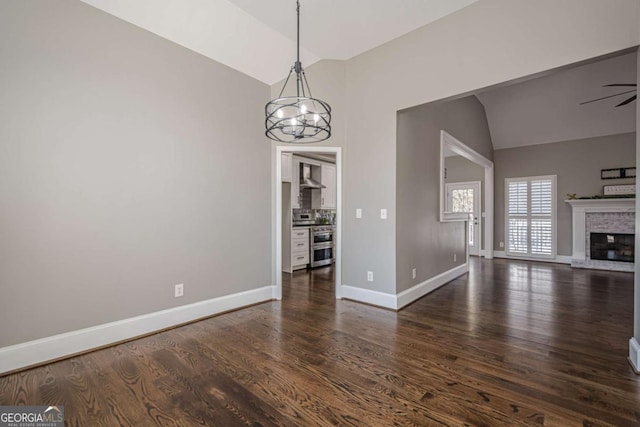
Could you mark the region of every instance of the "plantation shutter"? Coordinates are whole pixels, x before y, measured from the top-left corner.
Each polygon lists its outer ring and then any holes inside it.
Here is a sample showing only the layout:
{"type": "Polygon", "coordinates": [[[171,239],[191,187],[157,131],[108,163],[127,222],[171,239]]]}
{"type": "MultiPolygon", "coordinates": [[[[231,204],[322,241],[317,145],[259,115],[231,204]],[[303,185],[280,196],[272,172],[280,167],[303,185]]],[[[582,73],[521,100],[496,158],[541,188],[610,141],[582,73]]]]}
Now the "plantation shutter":
{"type": "Polygon", "coordinates": [[[507,243],[506,251],[508,255],[534,257],[551,258],[555,257],[555,176],[545,176],[507,179],[505,187],[506,197],[506,237],[507,243]]]}
{"type": "Polygon", "coordinates": [[[528,184],[526,181],[522,182],[517,181],[508,183],[508,196],[507,200],[508,206],[508,252],[515,254],[527,254],[528,250],[528,222],[527,218],[528,208],[528,184]]]}

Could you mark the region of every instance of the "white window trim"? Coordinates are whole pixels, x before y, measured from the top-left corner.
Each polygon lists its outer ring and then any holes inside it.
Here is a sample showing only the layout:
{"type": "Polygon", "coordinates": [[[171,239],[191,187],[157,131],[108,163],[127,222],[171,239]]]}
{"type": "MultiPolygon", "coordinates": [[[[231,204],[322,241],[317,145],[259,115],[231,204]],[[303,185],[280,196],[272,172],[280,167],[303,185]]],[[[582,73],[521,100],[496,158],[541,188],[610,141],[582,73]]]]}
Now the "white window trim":
{"type": "MultiPolygon", "coordinates": [[[[557,255],[557,175],[545,175],[541,176],[532,176],[505,178],[504,189],[504,228],[505,250],[505,255],[510,258],[537,260],[555,260],[557,255]],[[529,183],[534,180],[546,180],[549,179],[552,181],[552,255],[546,255],[510,253],[509,248],[509,244],[508,240],[509,232],[509,213],[508,206],[509,202],[508,193],[508,188],[509,182],[518,181],[528,181],[529,183]]],[[[528,239],[530,239],[530,228],[528,228],[528,239]]],[[[531,216],[529,212],[526,218],[530,219],[531,216]]],[[[527,193],[530,201],[530,189],[527,193]]],[[[529,252],[531,244],[529,240],[528,245],[529,252]]],[[[528,200],[528,211],[530,208],[530,204],[528,200]]]]}

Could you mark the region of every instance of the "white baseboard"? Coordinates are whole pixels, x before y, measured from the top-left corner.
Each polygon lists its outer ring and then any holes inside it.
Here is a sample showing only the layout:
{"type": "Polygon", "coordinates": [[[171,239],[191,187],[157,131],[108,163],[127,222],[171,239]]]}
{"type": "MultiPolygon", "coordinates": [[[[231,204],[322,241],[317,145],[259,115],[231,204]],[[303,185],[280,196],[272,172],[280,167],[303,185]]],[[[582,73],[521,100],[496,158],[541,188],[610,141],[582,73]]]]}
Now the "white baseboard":
{"type": "Polygon", "coordinates": [[[640,344],[634,337],[629,340],[629,360],[634,370],[638,374],[640,374],[640,344]]]}
{"type": "Polygon", "coordinates": [[[342,298],[348,299],[394,310],[398,310],[465,273],[468,272],[468,264],[465,263],[418,284],[396,295],[356,287],[345,285],[341,286],[342,292],[342,298]]]}
{"type": "Polygon", "coordinates": [[[431,278],[416,285],[398,294],[396,304],[398,310],[449,282],[454,279],[468,272],[469,268],[467,263],[465,263],[431,278]]]}
{"type": "Polygon", "coordinates": [[[506,251],[499,251],[495,250],[494,253],[494,258],[499,258],[519,260],[532,261],[545,262],[565,264],[571,264],[571,256],[556,255],[555,259],[538,258],[520,257],[514,257],[506,255],[506,251]]]}
{"type": "Polygon", "coordinates": [[[31,341],[6,347],[0,349],[0,374],[94,349],[158,331],[164,329],[256,303],[271,300],[273,296],[273,285],[257,289],[220,297],[113,322],[31,341]]]}
{"type": "Polygon", "coordinates": [[[488,259],[493,259],[494,255],[494,252],[492,251],[487,251],[484,249],[483,248],[480,252],[480,256],[485,258],[488,259]]]}
{"type": "Polygon", "coordinates": [[[488,251],[484,249],[481,252],[481,256],[485,258],[486,259],[493,259],[494,257],[494,251],[488,251]]]}
{"type": "Polygon", "coordinates": [[[342,298],[374,305],[381,307],[396,310],[396,295],[347,285],[342,285],[342,298]]]}

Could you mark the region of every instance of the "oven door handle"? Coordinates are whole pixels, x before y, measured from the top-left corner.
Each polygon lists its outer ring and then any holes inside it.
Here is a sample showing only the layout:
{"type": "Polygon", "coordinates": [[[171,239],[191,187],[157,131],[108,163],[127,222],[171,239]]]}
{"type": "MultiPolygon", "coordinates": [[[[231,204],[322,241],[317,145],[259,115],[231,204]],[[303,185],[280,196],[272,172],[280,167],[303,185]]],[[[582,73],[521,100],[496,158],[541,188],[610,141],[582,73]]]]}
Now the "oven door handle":
{"type": "Polygon", "coordinates": [[[312,250],[318,250],[329,249],[334,247],[334,244],[331,242],[327,242],[325,243],[313,244],[312,250]]]}
{"type": "Polygon", "coordinates": [[[331,236],[335,233],[331,232],[325,231],[314,231],[316,232],[312,232],[312,234],[314,237],[317,236],[323,236],[321,235],[331,236]]]}

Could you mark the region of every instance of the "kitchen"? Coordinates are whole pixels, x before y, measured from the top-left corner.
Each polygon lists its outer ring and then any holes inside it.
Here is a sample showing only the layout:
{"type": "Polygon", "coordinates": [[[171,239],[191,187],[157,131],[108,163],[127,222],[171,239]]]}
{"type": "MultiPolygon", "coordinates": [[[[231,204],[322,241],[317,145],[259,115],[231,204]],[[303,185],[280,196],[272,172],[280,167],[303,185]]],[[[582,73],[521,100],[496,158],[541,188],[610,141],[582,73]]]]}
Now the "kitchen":
{"type": "Polygon", "coordinates": [[[283,152],[281,154],[282,196],[282,273],[312,275],[317,268],[323,271],[330,269],[333,278],[333,266],[335,262],[336,210],[337,205],[336,178],[336,161],[335,154],[323,153],[299,153],[283,152]]]}

